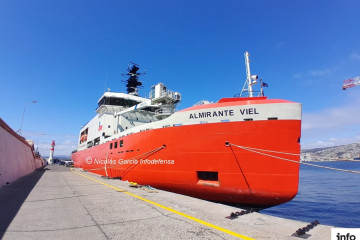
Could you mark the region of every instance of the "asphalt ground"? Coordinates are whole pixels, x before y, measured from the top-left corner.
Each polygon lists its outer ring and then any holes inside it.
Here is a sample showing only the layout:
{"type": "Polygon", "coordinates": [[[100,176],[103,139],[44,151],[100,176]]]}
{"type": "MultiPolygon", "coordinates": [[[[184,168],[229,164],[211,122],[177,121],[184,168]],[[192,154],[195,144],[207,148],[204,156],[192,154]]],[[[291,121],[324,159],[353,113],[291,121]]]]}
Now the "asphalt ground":
{"type": "Polygon", "coordinates": [[[3,187],[0,190],[0,238],[5,239],[147,239],[330,239],[331,227],[319,225],[300,238],[293,235],[297,230],[308,225],[307,223],[279,218],[256,213],[247,214],[231,220],[226,217],[232,212],[241,211],[241,209],[234,207],[202,200],[174,193],[158,190],[152,191],[146,188],[138,188],[130,187],[128,183],[115,179],[109,179],[77,169],[56,165],[50,165],[3,187]]]}

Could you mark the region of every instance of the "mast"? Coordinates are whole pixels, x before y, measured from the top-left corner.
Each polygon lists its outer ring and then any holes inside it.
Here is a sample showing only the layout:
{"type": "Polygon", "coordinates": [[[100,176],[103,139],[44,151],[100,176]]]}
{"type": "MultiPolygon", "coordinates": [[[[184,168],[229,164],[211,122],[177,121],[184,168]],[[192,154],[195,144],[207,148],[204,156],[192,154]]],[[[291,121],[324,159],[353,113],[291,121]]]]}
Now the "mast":
{"type": "MultiPolygon", "coordinates": [[[[144,73],[138,73],[139,67],[140,66],[135,63],[133,63],[131,64],[133,65],[128,67],[128,71],[126,75],[130,77],[126,80],[122,80],[122,82],[126,84],[127,89],[127,93],[130,94],[137,96],[139,96],[138,92],[138,88],[142,86],[142,82],[140,82],[138,77],[141,75],[146,74],[144,73]]],[[[123,76],[125,75],[124,73],[123,76]]]]}
{"type": "Polygon", "coordinates": [[[245,62],[247,79],[246,80],[242,90],[240,94],[241,97],[243,93],[243,92],[247,92],[249,97],[253,97],[253,90],[252,86],[257,83],[258,76],[256,75],[251,75],[250,66],[249,53],[246,51],[244,54],[245,58],[245,62]]]}
{"type": "Polygon", "coordinates": [[[251,81],[251,75],[250,66],[249,53],[246,51],[244,55],[245,55],[245,62],[247,78],[246,81],[248,85],[248,91],[249,97],[253,97],[253,91],[251,81]]]}

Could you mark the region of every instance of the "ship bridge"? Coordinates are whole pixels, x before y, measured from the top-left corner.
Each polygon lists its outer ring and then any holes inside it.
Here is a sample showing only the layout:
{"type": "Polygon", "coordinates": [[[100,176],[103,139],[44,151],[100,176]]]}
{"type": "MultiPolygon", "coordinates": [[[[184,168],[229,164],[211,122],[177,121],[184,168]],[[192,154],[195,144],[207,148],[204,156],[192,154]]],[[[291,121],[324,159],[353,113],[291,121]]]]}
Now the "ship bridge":
{"type": "Polygon", "coordinates": [[[128,94],[122,93],[109,92],[105,92],[99,100],[98,103],[98,107],[96,110],[97,114],[110,113],[119,112],[136,105],[148,101],[148,99],[128,94]]]}

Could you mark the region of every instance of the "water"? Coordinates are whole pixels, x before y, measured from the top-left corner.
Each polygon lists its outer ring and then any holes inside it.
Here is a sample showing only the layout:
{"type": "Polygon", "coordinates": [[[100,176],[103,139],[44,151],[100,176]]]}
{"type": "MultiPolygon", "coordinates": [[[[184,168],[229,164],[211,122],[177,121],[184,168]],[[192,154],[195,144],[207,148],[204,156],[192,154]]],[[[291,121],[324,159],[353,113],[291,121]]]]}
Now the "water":
{"type": "MultiPolygon", "coordinates": [[[[300,176],[299,191],[296,197],[291,201],[287,203],[260,211],[262,213],[307,222],[311,222],[317,219],[321,224],[349,228],[360,228],[360,174],[341,172],[309,166],[301,165],[300,170],[300,176]]],[[[314,164],[331,167],[351,170],[360,171],[360,162],[323,162],[314,164]]]]}

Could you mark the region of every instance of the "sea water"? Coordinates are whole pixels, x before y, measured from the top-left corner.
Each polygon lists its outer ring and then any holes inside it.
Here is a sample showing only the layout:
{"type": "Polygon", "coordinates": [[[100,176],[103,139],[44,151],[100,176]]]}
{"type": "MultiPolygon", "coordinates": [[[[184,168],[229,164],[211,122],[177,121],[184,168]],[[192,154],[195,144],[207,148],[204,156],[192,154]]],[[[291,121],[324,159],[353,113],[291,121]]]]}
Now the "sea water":
{"type": "MultiPolygon", "coordinates": [[[[260,212],[265,214],[302,221],[309,223],[317,219],[321,224],[347,228],[360,228],[360,174],[336,171],[304,165],[301,165],[300,169],[299,190],[297,196],[289,202],[281,205],[265,209],[260,212]]],[[[335,168],[360,171],[360,162],[353,162],[343,161],[341,162],[329,162],[311,163],[315,164],[335,168]]]]}

